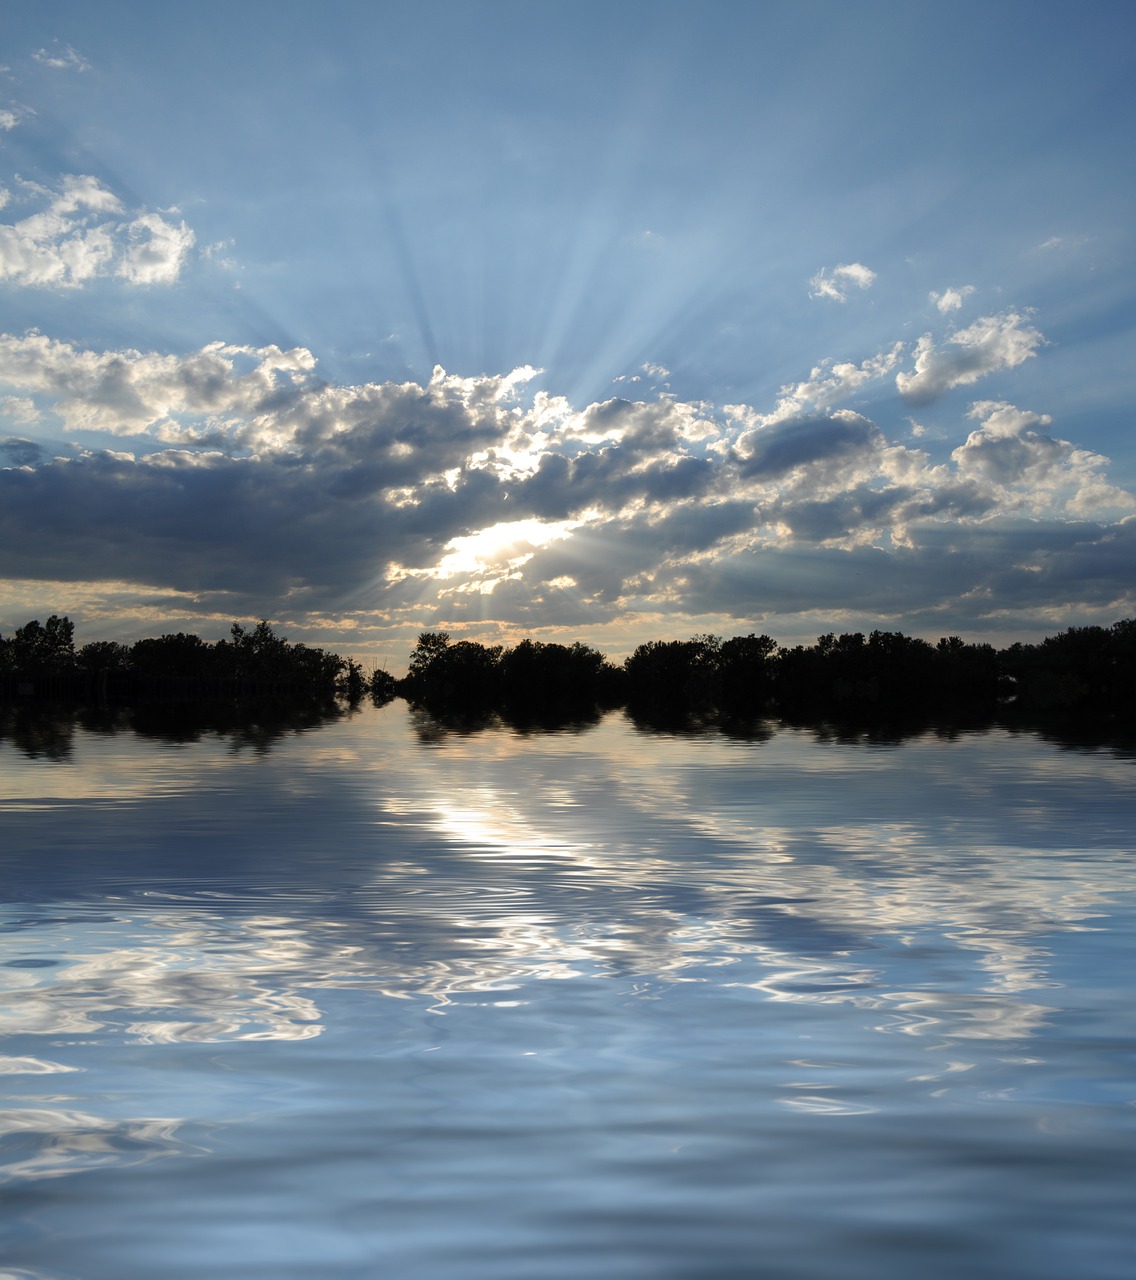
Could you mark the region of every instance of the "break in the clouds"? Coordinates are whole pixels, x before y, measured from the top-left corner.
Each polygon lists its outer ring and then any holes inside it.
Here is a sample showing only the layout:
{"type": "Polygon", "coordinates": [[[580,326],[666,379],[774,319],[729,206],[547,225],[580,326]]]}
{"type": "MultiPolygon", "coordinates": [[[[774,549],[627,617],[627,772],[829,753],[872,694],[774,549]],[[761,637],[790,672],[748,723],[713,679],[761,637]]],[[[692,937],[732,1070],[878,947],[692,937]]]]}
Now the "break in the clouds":
{"type": "Polygon", "coordinates": [[[90,175],[64,175],[52,187],[26,182],[0,193],[0,205],[10,214],[22,214],[0,225],[0,279],[19,285],[75,289],[98,277],[116,277],[132,285],[168,285],[176,282],[196,238],[184,220],[145,210],[127,211],[119,197],[90,175]]]}
{"type": "MultiPolygon", "coordinates": [[[[870,386],[882,392],[906,352],[902,342],[859,362],[825,360],[770,407],[614,399],[579,407],[539,389],[539,372],[527,366],[507,374],[458,377],[436,369],[431,380],[331,385],[308,350],[214,344],[185,356],[127,350],[91,351],[35,333],[0,337],[0,375],[10,416],[56,424],[59,439],[86,432],[88,446],[47,448],[15,431],[0,445],[0,533],[11,578],[132,584],[137,591],[176,594],[188,612],[283,613],[300,620],[358,611],[389,628],[482,623],[528,629],[625,625],[629,619],[714,617],[736,627],[758,616],[857,610],[910,621],[949,608],[955,620],[1067,604],[1120,608],[1130,599],[1136,500],[1110,480],[1108,459],[1061,438],[1048,416],[998,399],[956,404],[957,445],[940,459],[895,437],[849,402],[870,386]]],[[[941,394],[1032,355],[1043,337],[1015,313],[984,319],[938,346],[929,336],[914,345],[915,374],[897,376],[900,391],[941,394]]]]}
{"type": "Polygon", "coordinates": [[[876,279],[876,272],[857,262],[842,264],[830,269],[821,269],[810,281],[810,296],[843,302],[847,300],[849,289],[853,287],[863,290],[869,289],[876,279]]]}

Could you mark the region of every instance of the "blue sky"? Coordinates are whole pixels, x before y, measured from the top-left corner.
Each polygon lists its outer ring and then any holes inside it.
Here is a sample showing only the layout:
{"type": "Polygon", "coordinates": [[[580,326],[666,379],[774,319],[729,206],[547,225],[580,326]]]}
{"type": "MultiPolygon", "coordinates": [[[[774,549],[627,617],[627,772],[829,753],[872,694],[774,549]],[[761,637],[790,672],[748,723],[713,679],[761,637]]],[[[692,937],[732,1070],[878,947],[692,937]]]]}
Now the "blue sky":
{"type": "Polygon", "coordinates": [[[8,4],[0,81],[0,632],[53,611],[72,615],[82,639],[184,630],[220,636],[232,618],[270,617],[286,634],[400,665],[418,630],[434,626],[484,640],[579,637],[619,655],[646,638],[759,630],[785,641],[872,627],[1006,640],[1136,613],[1136,444],[1132,441],[1136,11],[1128,4],[334,4],[318,14],[305,5],[8,4]]]}

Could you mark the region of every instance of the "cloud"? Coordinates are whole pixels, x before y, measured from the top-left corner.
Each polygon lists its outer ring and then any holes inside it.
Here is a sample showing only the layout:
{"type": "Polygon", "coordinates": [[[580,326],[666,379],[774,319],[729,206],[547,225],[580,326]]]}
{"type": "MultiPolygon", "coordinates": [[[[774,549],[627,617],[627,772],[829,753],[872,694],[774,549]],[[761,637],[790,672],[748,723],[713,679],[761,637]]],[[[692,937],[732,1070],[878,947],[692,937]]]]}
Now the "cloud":
{"type": "Polygon", "coordinates": [[[69,45],[65,45],[59,48],[49,50],[42,48],[36,51],[32,56],[35,61],[49,68],[60,70],[74,70],[80,72],[84,72],[91,69],[91,63],[69,45]]]}
{"type": "Polygon", "coordinates": [[[122,201],[92,175],[64,175],[53,189],[23,183],[24,196],[39,202],[41,209],[15,222],[0,224],[0,279],[17,285],[74,288],[100,277],[116,277],[134,285],[169,284],[177,280],[196,236],[184,221],[174,222],[157,213],[139,212],[125,219],[122,201]]]}
{"type": "Polygon", "coordinates": [[[850,264],[841,264],[830,270],[822,269],[810,280],[810,296],[814,298],[825,298],[842,302],[847,301],[847,291],[852,285],[864,291],[873,284],[876,278],[876,273],[862,264],[855,262],[850,264]]]}
{"type": "Polygon", "coordinates": [[[904,399],[912,404],[925,404],[938,399],[954,387],[972,384],[986,374],[1018,366],[1035,355],[1038,347],[1044,343],[1043,335],[1029,324],[1025,315],[1013,311],[979,318],[967,328],[953,333],[948,340],[948,347],[936,349],[932,335],[924,334],[914,348],[914,372],[896,374],[896,385],[904,399]]]}
{"type": "Polygon", "coordinates": [[[747,478],[777,479],[798,468],[811,467],[815,478],[817,468],[844,467],[859,455],[876,447],[883,440],[879,428],[860,415],[844,410],[830,416],[784,422],[773,427],[750,433],[743,441],[738,456],[740,473],[747,478]]]}
{"type": "Polygon", "coordinates": [[[941,313],[948,314],[961,309],[966,298],[976,291],[974,286],[966,285],[961,287],[949,287],[941,293],[933,291],[929,293],[929,300],[935,304],[941,313]]]}
{"type": "Polygon", "coordinates": [[[724,410],[732,418],[748,425],[767,426],[831,406],[870,382],[882,379],[894,369],[902,354],[904,344],[897,342],[893,347],[866,359],[859,365],[845,361],[825,361],[813,368],[808,379],[782,387],[776,408],[770,414],[760,414],[747,405],[727,405],[724,410]]]}
{"type": "Polygon", "coordinates": [[[4,459],[7,465],[18,467],[33,466],[40,462],[44,456],[44,450],[33,441],[16,437],[0,438],[0,458],[4,459]]]}
{"type": "Polygon", "coordinates": [[[1055,510],[1063,504],[1071,516],[1080,516],[1091,508],[1098,515],[1111,508],[1116,514],[1131,514],[1136,508],[1130,495],[1108,483],[1105,474],[1109,459],[1037,429],[1050,427],[1052,420],[1049,416],[1021,410],[1006,402],[982,401],[973,405],[966,416],[981,423],[951,455],[961,475],[974,477],[998,487],[1008,499],[1008,491],[1018,490],[1014,505],[1033,510],[1055,510]]]}
{"type": "MultiPolygon", "coordinates": [[[[205,245],[199,250],[201,258],[205,261],[213,264],[224,271],[235,271],[239,268],[237,261],[228,253],[235,246],[235,241],[231,237],[205,245]]],[[[389,337],[383,341],[389,341],[389,337]]]]}
{"type": "Polygon", "coordinates": [[[1043,242],[1039,243],[1036,247],[1037,252],[1048,252],[1060,249],[1077,249],[1093,242],[1093,237],[1085,235],[1073,235],[1069,236],[1057,235],[1052,235],[1043,242]]]}
{"type": "Polygon", "coordinates": [[[0,108],[0,132],[10,132],[19,126],[26,117],[35,114],[31,108],[14,103],[6,107],[0,108]]]}
{"type": "Polygon", "coordinates": [[[11,421],[23,425],[30,425],[38,422],[40,416],[34,401],[29,397],[10,397],[0,397],[0,412],[11,421]]]}
{"type": "Polygon", "coordinates": [[[194,234],[184,222],[176,224],[167,221],[156,213],[141,214],[123,228],[125,243],[114,274],[134,284],[169,284],[177,280],[183,263],[195,240],[194,234]]]}
{"type": "MultiPolygon", "coordinates": [[[[1059,602],[1078,563],[1086,574],[1080,596],[1100,606],[1131,593],[1131,572],[1116,547],[1131,547],[1134,498],[1109,482],[1107,460],[1050,434],[1050,419],[1002,401],[979,400],[957,426],[957,447],[937,461],[836,400],[887,376],[899,356],[898,346],[858,363],[824,363],[764,415],[744,404],[723,415],[673,399],[603,401],[580,407],[532,387],[534,368],[461,377],[436,368],[430,380],[339,385],[322,380],[310,351],[213,343],[183,356],[132,350],[92,351],[35,334],[0,336],[0,380],[15,433],[4,442],[0,484],[0,538],[9,577],[80,584],[102,579],[179,601],[179,610],[311,619],[354,609],[394,629],[491,621],[501,627],[612,626],[633,616],[741,619],[759,612],[854,610],[908,618],[947,607],[976,618],[1021,600],[1059,602]],[[106,437],[116,448],[46,448],[28,435],[60,429],[106,437]]],[[[1001,317],[993,329],[1020,334],[1020,317],[1001,317]]]]}
{"type": "Polygon", "coordinates": [[[66,427],[129,434],[150,430],[161,439],[183,419],[192,424],[229,424],[245,443],[269,442],[287,428],[274,425],[287,420],[287,406],[316,363],[303,347],[286,351],[274,346],[256,348],[215,343],[183,358],[131,350],[100,352],[88,351],[34,332],[22,336],[0,335],[0,383],[50,399],[55,413],[66,427]]]}

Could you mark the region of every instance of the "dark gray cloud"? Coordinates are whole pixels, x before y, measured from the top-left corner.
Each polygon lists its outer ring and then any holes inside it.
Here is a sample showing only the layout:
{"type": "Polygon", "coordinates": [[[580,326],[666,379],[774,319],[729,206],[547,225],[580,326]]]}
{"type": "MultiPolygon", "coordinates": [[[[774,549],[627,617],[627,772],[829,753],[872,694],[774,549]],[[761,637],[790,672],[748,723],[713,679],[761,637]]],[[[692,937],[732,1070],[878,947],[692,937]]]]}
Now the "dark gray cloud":
{"type": "Polygon", "coordinates": [[[789,420],[751,432],[744,439],[738,452],[738,465],[743,477],[758,479],[778,479],[796,468],[822,463],[827,467],[841,465],[882,445],[884,437],[877,426],[856,414],[845,413],[839,415],[789,420]]]}

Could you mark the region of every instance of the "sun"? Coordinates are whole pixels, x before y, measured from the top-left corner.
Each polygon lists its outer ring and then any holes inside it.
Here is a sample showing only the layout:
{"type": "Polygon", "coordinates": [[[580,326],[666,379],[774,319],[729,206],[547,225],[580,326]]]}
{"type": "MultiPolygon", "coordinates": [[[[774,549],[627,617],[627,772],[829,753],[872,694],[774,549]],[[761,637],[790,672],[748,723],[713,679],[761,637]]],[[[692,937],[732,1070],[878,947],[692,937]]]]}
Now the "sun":
{"type": "Polygon", "coordinates": [[[540,548],[567,537],[581,522],[577,520],[554,522],[545,522],[535,518],[501,522],[472,534],[451,539],[446,545],[447,554],[442,557],[434,571],[434,576],[443,579],[493,570],[509,570],[518,568],[530,559],[540,548]]]}

